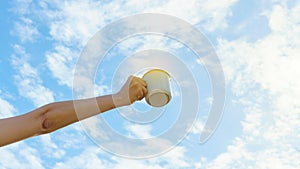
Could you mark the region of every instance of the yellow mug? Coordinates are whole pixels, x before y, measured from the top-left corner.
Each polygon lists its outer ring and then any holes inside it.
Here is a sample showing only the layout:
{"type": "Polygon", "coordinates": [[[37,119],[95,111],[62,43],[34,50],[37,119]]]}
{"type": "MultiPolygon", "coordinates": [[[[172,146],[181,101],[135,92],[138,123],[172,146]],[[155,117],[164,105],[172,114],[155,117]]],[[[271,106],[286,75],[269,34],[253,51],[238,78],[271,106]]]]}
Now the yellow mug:
{"type": "Polygon", "coordinates": [[[147,88],[148,92],[145,98],[148,104],[155,107],[161,107],[167,104],[168,104],[171,99],[170,82],[170,74],[165,71],[161,69],[152,69],[144,74],[143,77],[147,84],[147,88]]]}

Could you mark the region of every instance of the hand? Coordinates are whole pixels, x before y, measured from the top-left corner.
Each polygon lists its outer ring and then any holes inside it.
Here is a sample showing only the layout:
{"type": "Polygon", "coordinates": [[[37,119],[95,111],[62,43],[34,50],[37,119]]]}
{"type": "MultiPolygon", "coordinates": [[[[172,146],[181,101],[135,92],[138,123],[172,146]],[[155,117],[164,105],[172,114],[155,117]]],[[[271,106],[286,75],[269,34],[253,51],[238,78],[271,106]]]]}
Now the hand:
{"type": "Polygon", "coordinates": [[[127,81],[121,89],[117,94],[113,95],[114,102],[116,106],[117,107],[122,106],[129,105],[133,103],[138,100],[142,100],[147,94],[147,86],[146,82],[142,79],[134,76],[130,76],[127,81]]]}

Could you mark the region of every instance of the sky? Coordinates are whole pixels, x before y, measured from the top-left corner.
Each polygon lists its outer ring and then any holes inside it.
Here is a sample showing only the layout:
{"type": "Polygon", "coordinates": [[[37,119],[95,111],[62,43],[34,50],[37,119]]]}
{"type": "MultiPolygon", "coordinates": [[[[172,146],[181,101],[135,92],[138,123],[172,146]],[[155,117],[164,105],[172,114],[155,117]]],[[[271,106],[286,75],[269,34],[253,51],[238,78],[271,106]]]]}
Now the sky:
{"type": "MultiPolygon", "coordinates": [[[[48,103],[115,93],[130,74],[141,77],[147,68],[161,66],[169,70],[172,76],[171,83],[172,99],[166,107],[154,109],[143,100],[132,105],[113,110],[64,128],[49,134],[31,138],[0,148],[0,168],[8,169],[23,168],[65,168],[140,168],[155,169],[194,168],[201,169],[262,168],[295,169],[300,167],[300,132],[298,128],[300,122],[300,71],[298,67],[300,48],[300,0],[264,0],[260,1],[240,0],[202,0],[124,1],[118,0],[112,1],[74,0],[64,1],[56,0],[50,1],[12,0],[14,1],[0,1],[0,119],[23,114],[48,103]],[[81,61],[90,56],[87,49],[101,50],[91,44],[100,31],[107,29],[104,39],[113,39],[119,34],[112,34],[109,30],[116,30],[120,33],[126,32],[126,27],[109,27],[120,20],[134,15],[147,13],[164,14],[188,23],[203,35],[206,47],[212,47],[219,60],[225,80],[225,98],[222,109],[222,116],[211,136],[203,144],[199,141],[214,102],[213,73],[217,68],[207,62],[205,55],[196,55],[187,42],[160,34],[139,34],[120,40],[102,57],[87,59],[87,63],[81,61]],[[169,131],[173,132],[185,131],[183,139],[176,140],[160,137],[169,131]],[[76,81],[77,70],[83,67],[88,72],[89,78],[76,81]],[[186,124],[180,122],[182,118],[190,121],[186,124]],[[139,142],[129,142],[130,138],[135,138],[139,142]],[[83,91],[78,92],[76,86],[82,87],[83,91]],[[184,106],[195,102],[196,106],[184,106]],[[155,140],[147,142],[148,137],[155,140]],[[197,91],[190,86],[196,85],[197,91]],[[154,56],[148,54],[158,54],[154,56]]],[[[178,31],[178,38],[182,33],[176,23],[172,31],[178,31]]],[[[151,23],[146,20],[135,22],[142,24],[151,23]]],[[[224,96],[220,93],[216,92],[219,98],[224,96]]],[[[204,41],[192,43],[200,45],[204,41]]]]}

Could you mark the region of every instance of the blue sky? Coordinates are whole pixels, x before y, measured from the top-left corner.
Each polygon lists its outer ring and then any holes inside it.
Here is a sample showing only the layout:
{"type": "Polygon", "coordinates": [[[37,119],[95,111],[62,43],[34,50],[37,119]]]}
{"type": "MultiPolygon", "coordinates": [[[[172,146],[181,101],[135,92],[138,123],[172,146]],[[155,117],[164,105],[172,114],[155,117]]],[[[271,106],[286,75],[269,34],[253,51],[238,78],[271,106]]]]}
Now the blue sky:
{"type": "MultiPolygon", "coordinates": [[[[192,52],[178,42],[161,36],[149,35],[133,37],[122,42],[109,52],[98,66],[94,84],[95,95],[102,95],[118,89],[131,69],[117,65],[123,64],[124,59],[141,50],[158,49],[175,54],[193,73],[200,92],[198,117],[187,137],[170,151],[153,158],[137,160],[120,157],[102,150],[95,142],[94,138],[84,130],[90,126],[96,134],[104,133],[96,124],[101,117],[117,132],[127,137],[140,138],[154,137],[169,129],[176,121],[179,114],[178,107],[181,101],[179,86],[173,81],[172,93],[174,97],[158,121],[144,125],[131,123],[120,116],[120,112],[114,110],[86,121],[82,124],[77,123],[50,134],[32,138],[0,148],[0,168],[149,168],[153,169],[170,168],[299,168],[300,133],[297,129],[300,124],[300,83],[299,79],[300,73],[298,66],[300,49],[300,21],[299,16],[300,2],[296,0],[266,0],[260,1],[230,0],[208,1],[203,0],[179,1],[170,0],[158,1],[81,1],[77,0],[65,1],[46,1],[16,0],[10,2],[0,1],[0,117],[4,118],[22,114],[50,102],[73,99],[73,80],[76,63],[85,45],[94,34],[110,23],[130,15],[149,12],[166,14],[183,19],[195,27],[205,35],[215,49],[223,69],[226,83],[226,97],[222,120],[211,138],[203,144],[198,144],[201,133],[209,112],[212,95],[209,75],[204,66],[192,52]]],[[[143,111],[151,109],[144,101],[132,105],[137,109],[143,111]]],[[[132,59],[127,65],[140,63],[132,59]]],[[[124,108],[124,113],[130,113],[128,109],[124,108]]]]}

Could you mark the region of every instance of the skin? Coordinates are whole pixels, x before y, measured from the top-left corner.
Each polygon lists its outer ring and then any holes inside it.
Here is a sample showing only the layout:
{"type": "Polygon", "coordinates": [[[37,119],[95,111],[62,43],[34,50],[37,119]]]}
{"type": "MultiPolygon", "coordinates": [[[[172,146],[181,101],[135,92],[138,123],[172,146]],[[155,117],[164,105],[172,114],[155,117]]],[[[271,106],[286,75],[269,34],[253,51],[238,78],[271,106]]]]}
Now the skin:
{"type": "Polygon", "coordinates": [[[0,119],[0,147],[34,136],[50,133],[54,131],[79,121],[99,114],[110,110],[118,107],[130,105],[136,101],[141,100],[146,96],[147,92],[147,87],[146,82],[142,79],[131,75],[118,93],[109,95],[101,96],[93,98],[78,100],[74,100],[50,103],[25,114],[18,116],[4,119],[0,119]],[[74,105],[76,102],[76,113],[74,105]],[[95,100],[98,103],[96,108],[95,100]]]}

